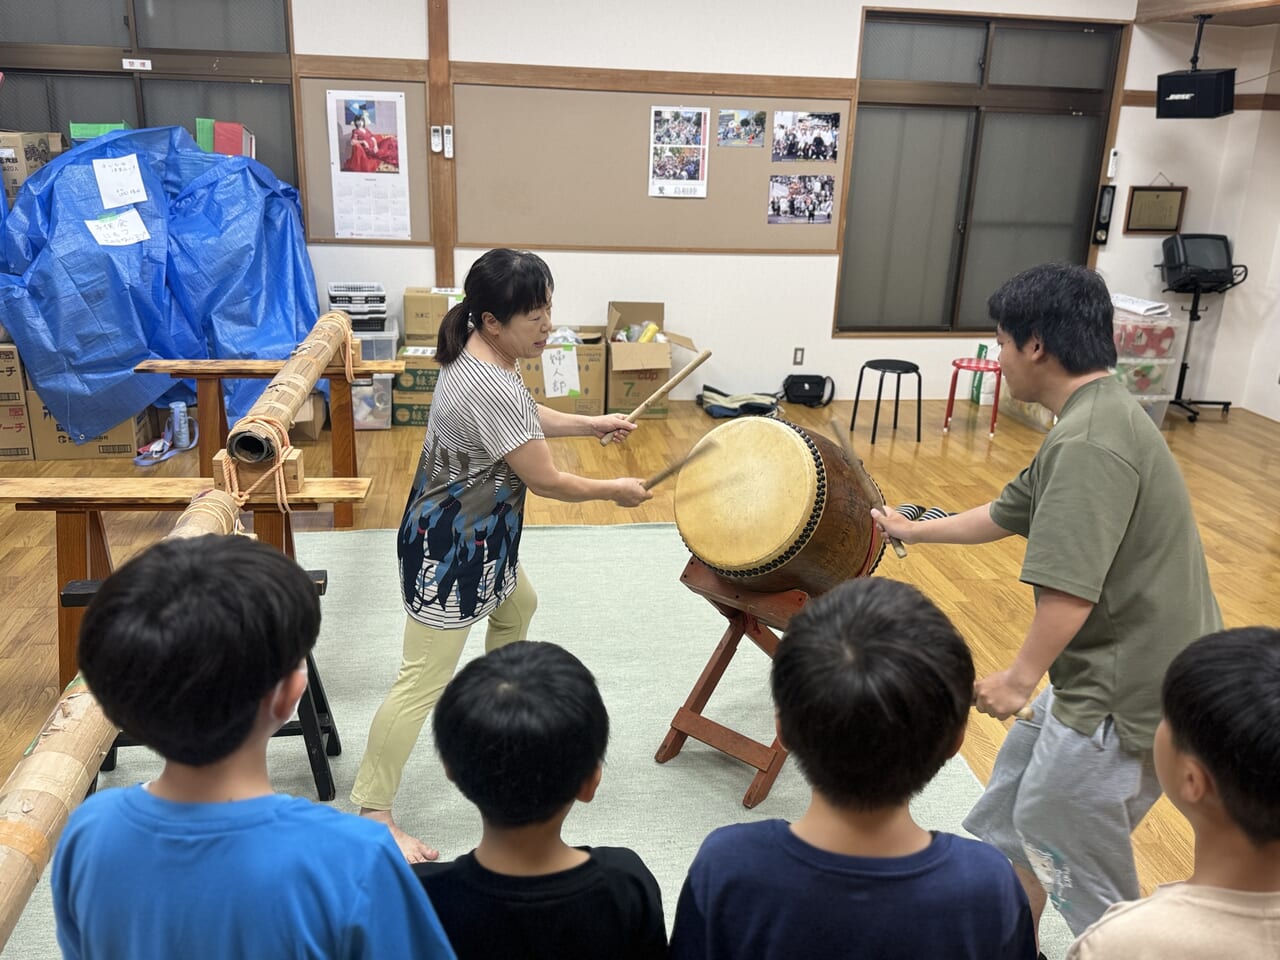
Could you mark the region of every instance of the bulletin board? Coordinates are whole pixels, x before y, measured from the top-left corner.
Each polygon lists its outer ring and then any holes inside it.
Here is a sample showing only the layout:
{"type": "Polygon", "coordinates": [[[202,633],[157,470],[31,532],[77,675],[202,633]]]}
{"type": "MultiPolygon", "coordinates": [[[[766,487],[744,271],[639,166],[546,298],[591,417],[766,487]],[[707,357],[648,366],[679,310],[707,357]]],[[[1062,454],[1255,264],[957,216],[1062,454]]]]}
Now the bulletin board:
{"type": "Polygon", "coordinates": [[[330,123],[327,114],[326,91],[332,89],[400,92],[404,94],[406,133],[401,152],[409,170],[410,243],[428,243],[430,239],[429,187],[427,178],[428,144],[426,86],[423,82],[304,78],[299,81],[299,102],[306,190],[306,225],[309,240],[338,240],[343,243],[386,242],[335,237],[329,134],[330,123]]]}
{"type": "Polygon", "coordinates": [[[621,92],[457,84],[454,89],[458,241],[459,245],[624,249],[836,252],[846,167],[846,149],[852,138],[849,101],[621,92]],[[711,108],[705,198],[649,197],[651,109],[661,104],[711,108]],[[840,114],[835,161],[801,160],[774,162],[772,146],[773,111],[808,111],[840,114]],[[800,221],[769,223],[770,176],[828,176],[834,178],[834,211],[828,223],[800,221]],[[764,110],[769,118],[763,147],[718,146],[715,137],[719,110],[764,110]]]}

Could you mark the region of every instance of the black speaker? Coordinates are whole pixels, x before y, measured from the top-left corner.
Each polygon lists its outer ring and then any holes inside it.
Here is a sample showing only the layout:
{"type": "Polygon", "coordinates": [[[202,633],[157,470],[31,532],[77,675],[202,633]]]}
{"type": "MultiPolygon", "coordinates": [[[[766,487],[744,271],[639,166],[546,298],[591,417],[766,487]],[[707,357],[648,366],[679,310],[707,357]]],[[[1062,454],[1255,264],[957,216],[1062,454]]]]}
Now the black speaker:
{"type": "Polygon", "coordinates": [[[1234,105],[1235,68],[1169,72],[1157,77],[1156,118],[1213,118],[1233,113],[1234,105]]]}

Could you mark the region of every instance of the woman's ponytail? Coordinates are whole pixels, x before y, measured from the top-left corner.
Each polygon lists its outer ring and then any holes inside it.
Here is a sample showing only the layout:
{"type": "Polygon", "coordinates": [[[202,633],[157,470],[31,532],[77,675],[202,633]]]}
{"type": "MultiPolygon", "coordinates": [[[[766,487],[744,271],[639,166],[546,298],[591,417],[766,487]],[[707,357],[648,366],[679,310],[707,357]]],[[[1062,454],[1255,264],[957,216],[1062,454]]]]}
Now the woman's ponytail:
{"type": "Polygon", "coordinates": [[[437,339],[436,359],[439,364],[446,365],[457,359],[463,351],[471,331],[470,315],[472,308],[470,300],[465,298],[460,302],[451,308],[441,322],[437,339]]]}

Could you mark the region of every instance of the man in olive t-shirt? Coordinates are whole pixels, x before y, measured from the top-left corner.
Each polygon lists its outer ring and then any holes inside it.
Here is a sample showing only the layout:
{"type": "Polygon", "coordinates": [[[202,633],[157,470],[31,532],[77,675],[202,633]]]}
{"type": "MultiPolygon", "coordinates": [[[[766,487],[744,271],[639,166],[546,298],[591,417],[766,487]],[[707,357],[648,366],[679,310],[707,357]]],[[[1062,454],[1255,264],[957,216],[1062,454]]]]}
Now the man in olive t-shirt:
{"type": "Polygon", "coordinates": [[[1021,579],[1035,588],[1036,614],[1013,664],[975,683],[975,705],[983,712],[1002,719],[1024,708],[1047,670],[1051,684],[1033,705],[1033,719],[1016,722],[1002,747],[986,791],[964,826],[1011,857],[1038,920],[1048,895],[1077,935],[1114,903],[1140,895],[1129,835],[1160,794],[1151,756],[1162,679],[1168,663],[1191,641],[1222,626],[1184,480],[1158,429],[1108,370],[1116,364],[1110,295],[1100,276],[1080,266],[1045,263],[1007,281],[989,300],[1006,388],[1017,399],[1042,403],[1059,417],[1031,464],[989,504],[937,520],[911,522],[892,511],[872,511],[883,530],[907,542],[985,543],[1017,533],[1028,540],[1021,579]]]}

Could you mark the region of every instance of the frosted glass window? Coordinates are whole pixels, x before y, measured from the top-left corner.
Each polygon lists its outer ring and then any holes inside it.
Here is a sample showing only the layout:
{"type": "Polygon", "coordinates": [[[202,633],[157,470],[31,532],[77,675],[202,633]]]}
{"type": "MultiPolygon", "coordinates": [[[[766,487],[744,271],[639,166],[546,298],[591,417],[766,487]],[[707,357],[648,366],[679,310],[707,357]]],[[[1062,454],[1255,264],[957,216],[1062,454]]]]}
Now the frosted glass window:
{"type": "Polygon", "coordinates": [[[985,305],[989,295],[1004,281],[1024,269],[1047,261],[1084,262],[1087,255],[1102,126],[1098,117],[1004,113],[988,113],[983,121],[973,202],[969,221],[956,328],[961,329],[990,329],[992,324],[985,305]]]}
{"type": "Polygon", "coordinates": [[[880,327],[944,327],[950,323],[961,214],[975,119],[974,111],[924,108],[861,107],[857,114],[851,195],[846,223],[837,326],[842,329],[880,327]]]}
{"type": "Polygon", "coordinates": [[[1114,33],[1086,32],[1083,28],[1078,31],[996,27],[988,81],[992,85],[1014,85],[1099,90],[1107,88],[1110,82],[1116,37],[1114,33]]]}
{"type": "Polygon", "coordinates": [[[68,135],[70,122],[126,122],[133,128],[140,127],[133,80],[124,76],[95,76],[60,74],[6,73],[0,88],[0,128],[34,131],[59,131],[68,135]]]}
{"type": "Polygon", "coordinates": [[[297,181],[289,89],[288,84],[263,84],[143,79],[142,84],[143,100],[148,126],[181,125],[195,136],[195,118],[202,117],[242,123],[255,134],[256,142],[256,158],[271,168],[278,178],[294,185],[297,181]]]}
{"type": "Polygon", "coordinates": [[[861,78],[875,80],[899,80],[977,84],[981,81],[981,65],[987,32],[984,26],[972,24],[909,23],[888,21],[868,21],[864,28],[861,58],[861,78]]]}
{"type": "MultiPolygon", "coordinates": [[[[287,53],[284,0],[135,0],[139,43],[144,48],[287,53]]],[[[353,29],[357,29],[364,18],[353,5],[353,29]]]]}
{"type": "Polygon", "coordinates": [[[130,41],[126,18],[127,8],[125,0],[0,0],[0,40],[7,43],[95,45],[128,48],[130,41]]]}

